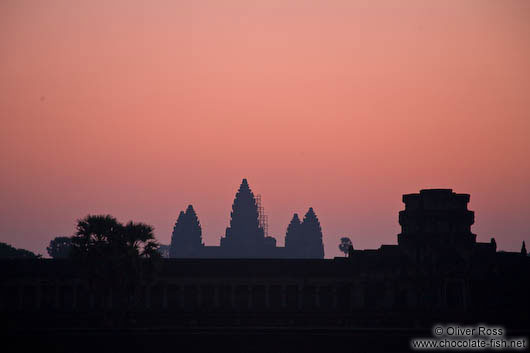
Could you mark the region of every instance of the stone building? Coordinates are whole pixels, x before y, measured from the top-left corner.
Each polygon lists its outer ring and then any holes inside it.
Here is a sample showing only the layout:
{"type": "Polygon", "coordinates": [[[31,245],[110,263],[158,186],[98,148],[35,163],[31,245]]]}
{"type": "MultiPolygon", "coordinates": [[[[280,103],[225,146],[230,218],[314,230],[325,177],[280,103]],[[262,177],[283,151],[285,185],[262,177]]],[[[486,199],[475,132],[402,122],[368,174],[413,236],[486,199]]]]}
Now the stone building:
{"type": "Polygon", "coordinates": [[[200,223],[192,205],[189,205],[185,212],[181,211],[172,233],[170,248],[170,257],[175,258],[187,258],[194,257],[204,246],[202,239],[202,230],[200,223]]]}
{"type": "MultiPolygon", "coordinates": [[[[530,329],[528,293],[529,289],[530,259],[525,252],[498,252],[495,241],[479,243],[469,227],[473,224],[473,212],[467,209],[469,195],[454,193],[450,190],[423,190],[417,194],[403,195],[405,209],[398,214],[401,227],[397,245],[385,245],[373,250],[352,250],[348,258],[315,259],[163,259],[155,274],[131,288],[131,306],[127,316],[132,326],[173,328],[182,340],[190,339],[189,332],[218,332],[236,334],[251,345],[258,341],[265,345],[272,341],[259,336],[264,332],[276,332],[279,340],[304,334],[307,340],[316,339],[332,328],[334,337],[364,339],[378,335],[398,334],[414,337],[430,335],[433,323],[457,323],[461,325],[482,323],[509,328],[513,334],[522,335],[530,329]]],[[[0,261],[2,272],[0,284],[0,313],[10,326],[9,330],[48,329],[56,327],[93,327],[100,324],[102,313],[112,312],[117,298],[111,291],[95,292],[80,270],[67,260],[36,259],[0,261]]],[[[255,245],[264,238],[255,223],[247,224],[238,220],[239,204],[235,202],[231,226],[226,239],[236,242],[247,232],[255,232],[247,244],[255,245]]],[[[288,242],[295,241],[300,223],[295,216],[288,231],[288,242]]],[[[168,336],[168,344],[173,344],[175,336],[168,336]]],[[[243,184],[242,193],[249,193],[243,184]]]]}
{"type": "MultiPolygon", "coordinates": [[[[230,216],[230,225],[226,228],[225,236],[221,238],[219,246],[206,246],[202,241],[200,223],[190,204],[186,213],[181,212],[175,225],[172,235],[170,257],[175,258],[309,258],[324,259],[324,253],[321,227],[314,210],[310,207],[302,222],[298,221],[299,228],[295,229],[292,221],[287,230],[285,247],[276,246],[276,239],[265,235],[263,227],[260,223],[258,207],[254,194],[250,188],[246,179],[243,179],[234,199],[230,216]],[[188,211],[193,213],[192,220],[188,215],[188,211]]],[[[299,217],[295,214],[294,219],[299,217]]]]}

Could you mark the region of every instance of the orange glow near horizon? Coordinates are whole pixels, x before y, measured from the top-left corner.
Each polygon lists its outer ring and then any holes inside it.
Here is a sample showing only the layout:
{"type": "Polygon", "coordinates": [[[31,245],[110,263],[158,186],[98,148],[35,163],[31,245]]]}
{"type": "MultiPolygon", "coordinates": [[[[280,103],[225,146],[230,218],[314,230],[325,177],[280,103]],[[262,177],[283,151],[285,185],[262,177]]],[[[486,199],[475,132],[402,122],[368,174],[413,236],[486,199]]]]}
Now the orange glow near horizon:
{"type": "Polygon", "coordinates": [[[228,223],[232,201],[242,178],[247,178],[254,193],[260,193],[269,219],[269,232],[282,246],[286,228],[294,212],[301,216],[313,206],[323,228],[326,257],[339,256],[339,237],[349,236],[358,250],[396,243],[401,195],[433,187],[453,188],[454,192],[471,194],[470,208],[477,218],[472,230],[483,243],[495,236],[500,250],[519,251],[522,240],[529,240],[530,186],[530,1],[382,1],[277,0],[261,1],[57,1],[6,0],[0,4],[0,57],[1,175],[0,241],[45,254],[45,247],[54,236],[73,234],[75,220],[91,213],[110,213],[122,221],[142,221],[154,225],[157,238],[167,245],[177,214],[191,202],[199,215],[206,245],[217,245],[228,223]]]}

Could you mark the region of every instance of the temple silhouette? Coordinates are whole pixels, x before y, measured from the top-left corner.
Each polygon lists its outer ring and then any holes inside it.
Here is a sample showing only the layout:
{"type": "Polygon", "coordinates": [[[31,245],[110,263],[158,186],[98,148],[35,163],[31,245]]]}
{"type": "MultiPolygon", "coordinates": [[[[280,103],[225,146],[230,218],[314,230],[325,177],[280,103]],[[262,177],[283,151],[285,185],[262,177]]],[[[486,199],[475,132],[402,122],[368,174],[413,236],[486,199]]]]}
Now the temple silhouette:
{"type": "Polygon", "coordinates": [[[490,326],[500,326],[516,337],[528,337],[530,330],[530,313],[529,288],[530,260],[524,243],[520,252],[497,251],[496,240],[480,243],[471,231],[475,213],[467,208],[470,195],[454,193],[451,189],[430,189],[402,196],[405,207],[399,214],[400,231],[395,244],[367,250],[349,250],[349,256],[323,260],[320,225],[311,208],[301,223],[296,214],[288,227],[285,248],[274,247],[274,241],[267,238],[259,222],[255,199],[244,179],[233,203],[230,225],[219,247],[203,246],[199,221],[192,206],[180,213],[174,229],[171,252],[175,258],[163,259],[152,271],[129,287],[126,296],[121,296],[106,287],[97,290],[96,278],[86,277],[84,265],[68,259],[22,259],[1,261],[0,308],[3,325],[0,335],[2,342],[15,342],[19,351],[51,346],[57,351],[118,351],[131,350],[166,351],[178,348],[198,352],[225,351],[237,352],[308,351],[314,352],[409,351],[411,338],[432,337],[433,324],[450,323],[464,326],[486,323],[490,326]],[[108,321],[112,314],[125,302],[129,304],[119,321],[108,321]],[[266,256],[278,257],[290,249],[294,258],[258,258],[266,256]],[[213,256],[238,258],[189,258],[213,256]]]}
{"type": "Polygon", "coordinates": [[[265,234],[267,228],[266,217],[263,213],[260,200],[255,197],[248,184],[247,179],[243,179],[233,202],[230,222],[230,226],[226,228],[225,236],[220,239],[220,246],[208,246],[203,243],[201,225],[192,205],[189,205],[185,212],[181,211],[179,215],[173,230],[169,254],[171,258],[307,258],[324,259],[324,254],[321,226],[313,208],[309,208],[301,223],[297,213],[295,213],[287,229],[284,248],[276,245],[276,239],[265,234]]]}

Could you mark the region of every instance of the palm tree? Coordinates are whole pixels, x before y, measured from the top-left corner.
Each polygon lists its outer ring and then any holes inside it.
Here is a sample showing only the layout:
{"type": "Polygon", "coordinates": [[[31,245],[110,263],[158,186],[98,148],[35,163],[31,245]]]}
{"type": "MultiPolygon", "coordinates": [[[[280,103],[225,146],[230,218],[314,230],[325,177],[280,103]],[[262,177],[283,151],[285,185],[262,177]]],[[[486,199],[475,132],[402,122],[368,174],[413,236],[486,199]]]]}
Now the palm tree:
{"type": "Polygon", "coordinates": [[[83,219],[78,220],[76,233],[72,238],[72,257],[77,258],[108,257],[106,258],[123,258],[128,256],[138,258],[152,258],[157,257],[159,244],[155,240],[152,227],[143,223],[135,223],[131,221],[124,225],[120,223],[113,217],[109,215],[89,215],[83,219]]]}
{"type": "Polygon", "coordinates": [[[135,304],[135,298],[138,298],[137,291],[140,286],[153,272],[157,261],[161,256],[158,250],[159,245],[155,239],[152,227],[143,223],[136,223],[131,221],[124,225],[120,223],[113,217],[109,215],[89,215],[82,219],[78,220],[76,232],[72,238],[72,246],[71,257],[79,262],[87,278],[91,290],[106,302],[109,295],[113,297],[113,313],[115,323],[128,313],[131,306],[135,304]]]}

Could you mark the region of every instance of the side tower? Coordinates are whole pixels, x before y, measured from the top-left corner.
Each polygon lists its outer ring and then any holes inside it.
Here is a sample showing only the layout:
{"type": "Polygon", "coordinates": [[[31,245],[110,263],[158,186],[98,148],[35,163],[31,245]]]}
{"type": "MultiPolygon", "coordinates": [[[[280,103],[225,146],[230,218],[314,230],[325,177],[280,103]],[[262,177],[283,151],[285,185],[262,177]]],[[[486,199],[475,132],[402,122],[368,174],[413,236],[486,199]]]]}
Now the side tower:
{"type": "Polygon", "coordinates": [[[300,242],[301,232],[301,222],[299,218],[297,213],[294,213],[293,217],[290,223],[287,228],[285,239],[285,246],[288,257],[295,257],[296,253],[297,246],[300,242]]]}
{"type": "Polygon", "coordinates": [[[404,252],[419,262],[430,262],[441,259],[453,261],[464,261],[470,258],[477,236],[471,232],[471,226],[474,222],[474,212],[467,209],[467,205],[470,198],[470,194],[458,194],[449,189],[423,189],[420,193],[403,195],[403,201],[405,205],[405,210],[399,212],[399,222],[402,228],[401,232],[398,236],[398,243],[404,252]]]}
{"type": "Polygon", "coordinates": [[[305,215],[303,221],[301,225],[301,234],[300,245],[303,250],[302,255],[303,258],[311,258],[322,259],[324,258],[323,237],[320,223],[312,207],[310,207],[308,211],[305,215]]]}
{"type": "Polygon", "coordinates": [[[322,239],[322,230],[318,219],[312,207],[308,211],[304,217],[303,222],[300,222],[299,215],[295,213],[287,229],[285,240],[285,257],[290,258],[309,258],[324,259],[324,251],[322,239]]]}
{"type": "Polygon", "coordinates": [[[285,240],[285,257],[290,258],[307,258],[324,259],[324,251],[322,239],[322,230],[318,219],[312,208],[310,208],[304,217],[303,222],[300,222],[297,214],[295,213],[287,229],[285,240]]]}
{"type": "Polygon", "coordinates": [[[169,255],[174,258],[188,258],[201,257],[202,250],[204,247],[202,240],[202,229],[198,218],[192,205],[188,205],[186,212],[181,211],[174,227],[171,240],[169,255]]]}

